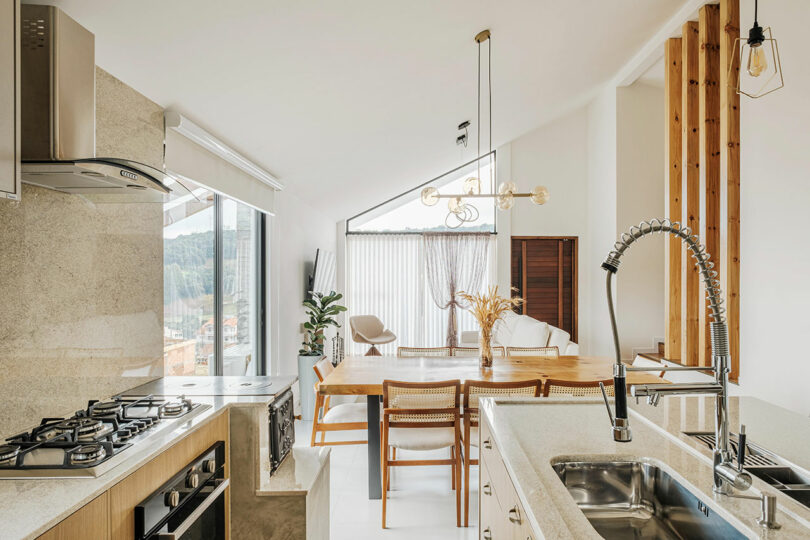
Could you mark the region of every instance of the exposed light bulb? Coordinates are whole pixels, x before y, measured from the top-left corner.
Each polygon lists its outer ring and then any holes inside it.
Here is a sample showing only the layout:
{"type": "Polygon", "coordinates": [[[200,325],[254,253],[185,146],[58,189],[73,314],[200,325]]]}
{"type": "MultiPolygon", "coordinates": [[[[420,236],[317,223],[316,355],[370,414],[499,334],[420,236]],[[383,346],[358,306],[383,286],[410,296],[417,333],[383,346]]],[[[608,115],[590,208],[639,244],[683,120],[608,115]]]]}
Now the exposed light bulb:
{"type": "Polygon", "coordinates": [[[512,208],[514,204],[514,196],[509,192],[497,196],[496,201],[497,207],[501,210],[508,210],[512,208]]]}
{"type": "Polygon", "coordinates": [[[449,211],[455,214],[463,213],[465,209],[464,210],[465,205],[460,197],[455,197],[448,200],[448,207],[449,211]]]}
{"type": "Polygon", "coordinates": [[[439,198],[439,193],[437,188],[431,186],[423,189],[421,193],[421,200],[424,205],[429,206],[433,206],[438,202],[439,198]]]}
{"type": "Polygon", "coordinates": [[[535,186],[531,191],[531,199],[534,204],[542,205],[549,201],[549,193],[548,189],[544,186],[535,186]]]}
{"type": "Polygon", "coordinates": [[[473,176],[466,178],[463,184],[463,193],[470,195],[476,195],[480,194],[481,190],[481,183],[479,178],[473,176]]]}
{"type": "Polygon", "coordinates": [[[753,77],[759,77],[768,67],[765,51],[763,46],[760,43],[759,45],[750,47],[747,65],[747,72],[753,77]]]}

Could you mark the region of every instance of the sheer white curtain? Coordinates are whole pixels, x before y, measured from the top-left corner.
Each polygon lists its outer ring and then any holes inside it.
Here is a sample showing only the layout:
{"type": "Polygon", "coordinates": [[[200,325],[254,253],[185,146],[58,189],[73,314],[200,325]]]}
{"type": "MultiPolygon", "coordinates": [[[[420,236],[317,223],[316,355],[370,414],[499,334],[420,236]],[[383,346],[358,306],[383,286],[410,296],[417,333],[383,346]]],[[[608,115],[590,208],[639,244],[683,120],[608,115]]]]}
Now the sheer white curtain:
{"type": "MultiPolygon", "coordinates": [[[[347,318],[356,315],[376,315],[397,336],[397,340],[391,344],[378,347],[383,354],[396,354],[396,346],[445,346],[447,331],[447,312],[438,308],[432,298],[427,282],[425,258],[422,236],[418,234],[353,234],[347,236],[346,256],[347,274],[346,304],[348,308],[347,318]]],[[[475,319],[465,310],[459,310],[457,320],[458,332],[479,329],[475,319]]],[[[347,354],[359,355],[367,352],[368,346],[351,342],[350,333],[347,327],[347,354]]],[[[482,289],[494,281],[494,273],[488,264],[482,284],[482,289]]],[[[488,261],[494,261],[495,236],[491,234],[488,246],[488,261]]]]}

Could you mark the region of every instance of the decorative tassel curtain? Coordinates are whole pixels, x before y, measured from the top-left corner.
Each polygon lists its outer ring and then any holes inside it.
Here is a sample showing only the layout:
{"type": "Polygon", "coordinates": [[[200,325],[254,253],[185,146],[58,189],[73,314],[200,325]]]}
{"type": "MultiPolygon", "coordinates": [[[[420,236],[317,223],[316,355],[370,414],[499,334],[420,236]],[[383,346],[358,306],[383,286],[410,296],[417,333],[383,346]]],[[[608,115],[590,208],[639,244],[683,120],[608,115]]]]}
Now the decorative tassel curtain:
{"type": "Polygon", "coordinates": [[[481,289],[488,264],[488,248],[490,236],[488,233],[424,233],[423,238],[427,283],[435,304],[442,310],[448,310],[448,319],[446,341],[446,347],[457,347],[457,307],[467,308],[466,303],[457,296],[459,292],[475,293],[481,289]]]}

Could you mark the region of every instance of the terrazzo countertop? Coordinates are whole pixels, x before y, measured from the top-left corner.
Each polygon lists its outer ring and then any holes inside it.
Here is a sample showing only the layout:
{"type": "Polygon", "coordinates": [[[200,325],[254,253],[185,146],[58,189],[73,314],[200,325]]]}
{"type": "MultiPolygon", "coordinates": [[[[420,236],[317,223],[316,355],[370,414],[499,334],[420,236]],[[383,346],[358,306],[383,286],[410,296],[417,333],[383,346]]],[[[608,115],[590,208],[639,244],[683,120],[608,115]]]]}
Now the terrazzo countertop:
{"type": "Polygon", "coordinates": [[[157,432],[148,439],[149,445],[135,445],[127,450],[127,459],[119,465],[97,478],[18,479],[0,479],[0,521],[2,528],[0,535],[3,539],[28,539],[37,537],[125,478],[140,467],[190,434],[204,426],[214,418],[226,412],[228,403],[219,403],[189,419],[173,429],[167,429],[157,432]]]}
{"type": "MultiPolygon", "coordinates": [[[[760,512],[760,501],[715,495],[712,491],[712,460],[708,448],[681,435],[682,430],[713,431],[713,399],[671,397],[662,399],[658,409],[644,405],[631,407],[630,422],[634,439],[628,443],[614,442],[604,403],[600,400],[490,398],[481,401],[482,418],[490,425],[493,437],[533,529],[538,538],[572,539],[601,538],[577,506],[552,467],[553,463],[569,460],[641,460],[657,465],[695,494],[702,502],[749,538],[778,539],[810,538],[810,511],[755,477],[753,487],[743,494],[757,496],[763,491],[777,495],[779,505],[778,520],[783,527],[779,530],[763,530],[755,522],[760,512]]],[[[736,432],[740,411],[747,425],[749,441],[783,455],[789,454],[797,465],[806,466],[810,444],[810,426],[806,418],[800,417],[805,425],[797,429],[791,413],[751,398],[732,398],[732,431],[736,432]],[[791,425],[791,431],[782,431],[781,425],[791,425]]]]}
{"type": "MultiPolygon", "coordinates": [[[[264,418],[267,419],[267,404],[273,401],[274,396],[195,396],[193,401],[209,405],[208,409],[195,415],[173,429],[159,431],[149,438],[147,445],[136,445],[126,450],[126,461],[96,478],[32,479],[0,479],[0,522],[2,526],[0,537],[4,540],[25,540],[37,537],[119,482],[146,463],[207,423],[220,414],[227,413],[227,409],[248,407],[256,411],[264,411],[264,418]]],[[[288,387],[298,379],[290,376],[289,380],[279,380],[278,390],[288,387]]],[[[293,467],[292,480],[300,476],[295,471],[305,468],[293,467]]]]}

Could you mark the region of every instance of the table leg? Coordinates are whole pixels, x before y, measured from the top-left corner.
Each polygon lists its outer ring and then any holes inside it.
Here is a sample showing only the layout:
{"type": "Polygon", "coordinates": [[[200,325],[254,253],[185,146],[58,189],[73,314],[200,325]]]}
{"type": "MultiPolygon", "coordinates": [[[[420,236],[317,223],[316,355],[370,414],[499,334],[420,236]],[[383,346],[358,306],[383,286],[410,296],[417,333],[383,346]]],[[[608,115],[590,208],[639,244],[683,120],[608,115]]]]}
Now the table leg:
{"type": "Polygon", "coordinates": [[[368,395],[367,400],[368,442],[368,497],[370,500],[381,499],[382,495],[381,486],[381,464],[380,433],[380,395],[368,395]]]}

